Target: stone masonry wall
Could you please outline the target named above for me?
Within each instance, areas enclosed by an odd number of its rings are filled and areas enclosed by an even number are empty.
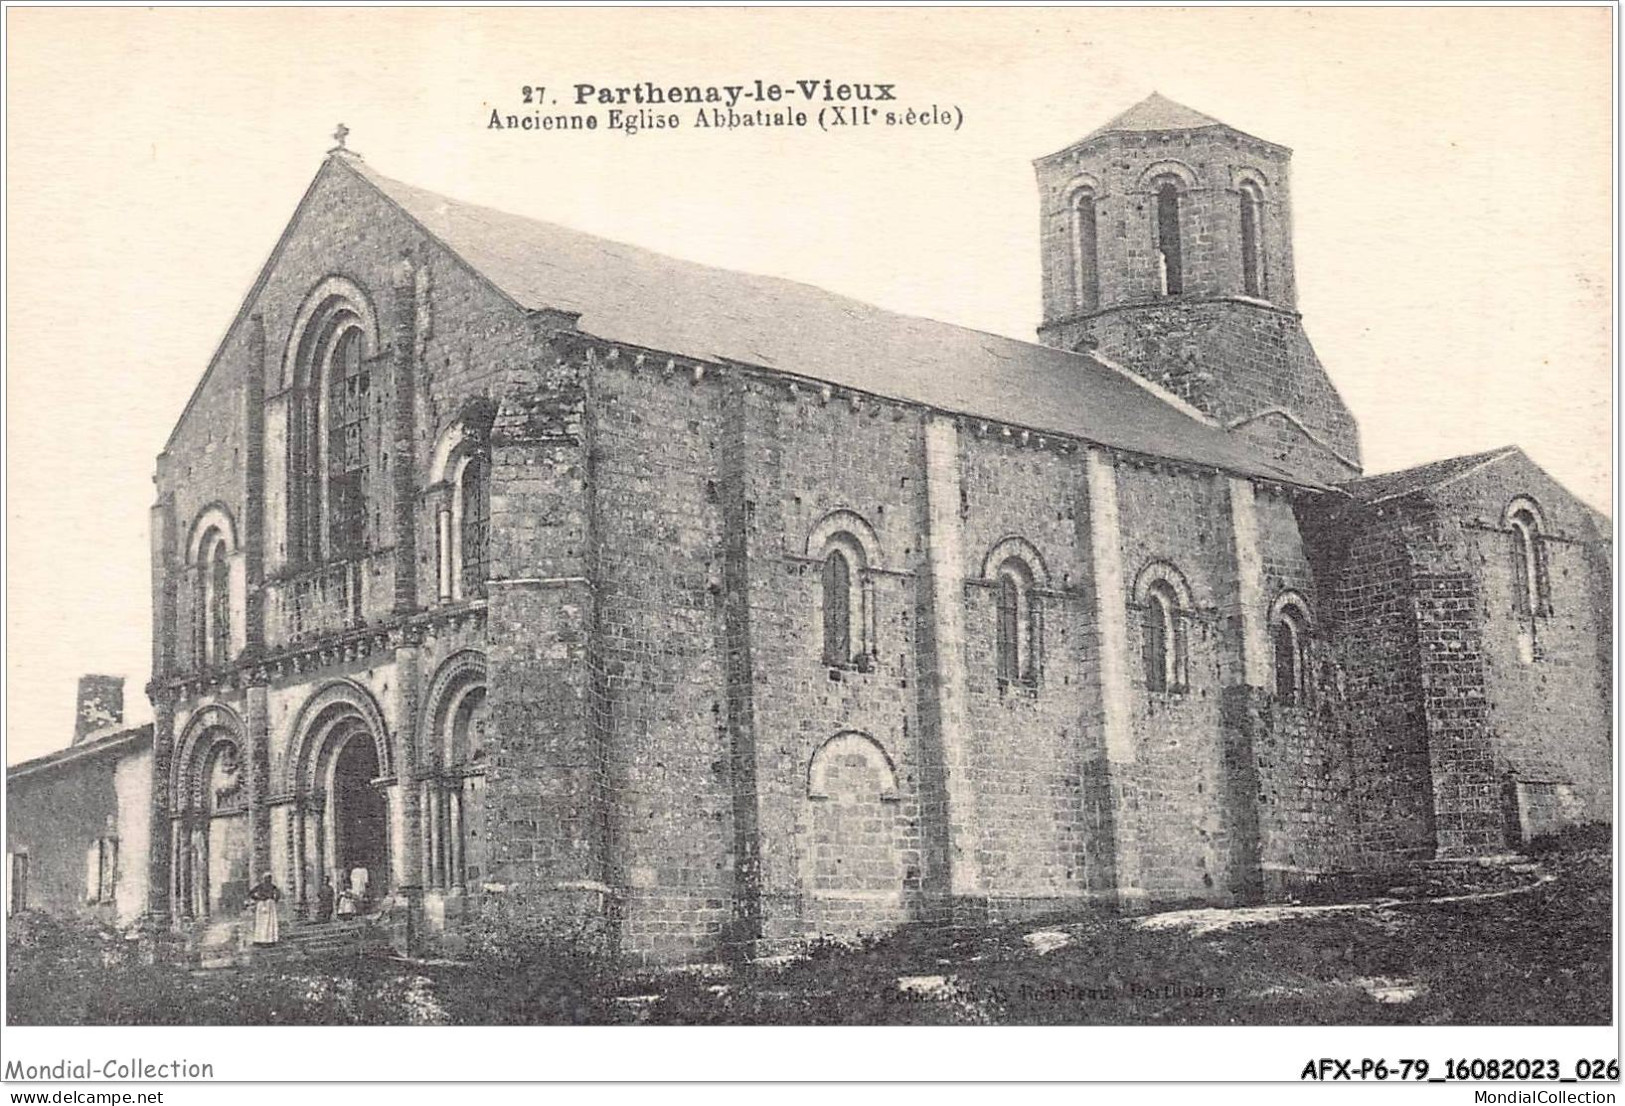
[[[1264,604],[1271,608],[1283,593],[1292,592],[1303,600],[1312,618],[1306,700],[1299,705],[1284,704],[1275,697],[1273,650],[1270,657],[1264,732],[1255,738],[1254,749],[1260,781],[1259,810],[1262,867],[1267,886],[1288,885],[1322,872],[1348,868],[1353,865],[1351,801],[1354,775],[1345,738],[1335,719],[1338,692],[1330,673],[1332,645],[1322,592],[1302,534],[1297,503],[1284,492],[1260,492],[1255,498],[1264,566]]]
[[[602,684],[612,881],[624,894],[621,942],[627,952],[667,961],[719,944],[732,925],[734,908],[733,797],[726,727],[722,605],[723,535],[717,481],[723,410],[716,384],[667,380],[655,366],[640,374],[632,364],[600,363],[591,375],[593,555]]]
[[[1105,752],[1094,713],[1097,695],[1091,608],[1084,584],[1087,519],[1079,526],[1082,457],[1020,447],[995,435],[984,437],[968,434],[960,439],[964,494],[965,672],[981,838],[979,864],[988,897],[998,914],[1053,910],[1087,897],[1099,874],[1088,869],[1099,828],[1089,802],[1090,778]],[[1033,602],[1037,609],[1038,671],[1034,683],[999,680],[996,655],[997,623],[994,547],[1017,537],[1038,554]]]
[[[1132,713],[1137,757],[1132,774],[1138,793],[1136,820],[1144,887],[1149,898],[1222,900],[1231,895],[1233,828],[1227,801],[1232,791],[1222,735],[1221,702],[1227,672],[1234,669],[1234,642],[1226,633],[1220,613],[1221,595],[1234,573],[1228,505],[1223,478],[1120,465],[1118,471],[1125,579],[1128,589]],[[1153,563],[1173,566],[1189,589],[1191,606],[1182,619],[1187,645],[1188,689],[1153,692],[1146,684],[1142,608],[1133,595],[1136,580]]]
[[[1407,549],[1405,516],[1392,510],[1368,510],[1327,500],[1308,511],[1303,529],[1320,580],[1319,637],[1330,663],[1326,691],[1336,727],[1332,738],[1345,743],[1351,775],[1350,810],[1356,863],[1381,866],[1432,857],[1435,841],[1432,769],[1422,691],[1422,654],[1417,636],[1412,563]]]
[[[920,422],[899,407],[831,398],[808,389],[793,396],[773,384],[755,383],[738,391],[748,547],[752,674],[761,861],[762,933],[765,938],[874,929],[925,913],[926,893],[941,897],[947,873],[928,861],[921,801],[929,766],[922,764],[915,601],[924,543],[918,506],[922,488]],[[813,535],[834,512],[849,512],[873,533],[866,586],[873,606],[867,663],[830,668],[822,657],[822,550]],[[814,769],[825,755],[856,756],[861,752],[869,765],[857,775],[872,829],[827,809],[841,799],[816,785]],[[889,885],[858,888],[833,871],[856,862],[876,833],[889,840]],[[895,780],[891,795],[882,796],[885,764]],[[824,526],[859,527],[851,520]]]
[[[1474,584],[1468,605],[1482,657],[1484,723],[1490,730],[1498,795],[1511,846],[1519,841],[1516,786],[1570,789],[1571,807],[1536,820],[1541,824],[1612,819],[1612,741],[1608,693],[1612,665],[1597,645],[1607,639],[1610,618],[1608,554],[1597,538],[1592,512],[1520,455],[1514,455],[1438,490],[1433,499],[1459,521],[1460,557]],[[1507,507],[1518,495],[1534,500],[1542,514],[1549,610],[1532,616],[1520,612],[1514,594],[1513,533],[1502,524]]]
[[[147,813],[136,809],[147,799],[144,788],[131,788],[131,783],[144,783],[151,755],[142,736],[64,763],[42,767],[17,778],[8,773],[6,804],[6,851],[27,856],[26,907],[60,914],[77,914],[119,924],[130,922],[146,908]],[[87,854],[100,838],[116,840],[116,883],[109,897],[91,893]],[[6,880],[9,895],[11,875],[8,869]]]
[[[1189,302],[1166,301],[1102,313],[1066,326],[1060,345],[1093,349],[1133,372],[1162,386],[1226,425],[1278,408],[1286,409],[1337,455],[1315,459],[1312,469],[1329,479],[1348,479],[1360,459],[1358,428],[1317,357],[1297,315],[1254,303],[1221,301]],[[1303,444],[1289,439],[1276,442],[1268,424],[1254,431],[1259,441],[1277,453],[1292,447],[1304,452]]]

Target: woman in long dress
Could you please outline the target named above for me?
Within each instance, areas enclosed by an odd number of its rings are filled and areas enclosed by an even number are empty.
[[[271,945],[279,942],[279,927],[278,904],[281,894],[273,881],[272,873],[266,872],[259,883],[249,892],[249,901],[254,910],[252,942],[256,945]]]

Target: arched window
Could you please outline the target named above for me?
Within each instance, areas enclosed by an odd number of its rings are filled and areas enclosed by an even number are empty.
[[[825,557],[822,570],[823,624],[823,663],[832,667],[844,666],[852,662],[853,657],[851,624],[851,568],[846,553],[839,549],[833,549]]]
[[[1531,503],[1515,501],[1506,518],[1512,534],[1513,569],[1512,573],[1515,610],[1520,616],[1531,617],[1550,613],[1548,583],[1540,517]]]
[[[819,566],[819,621],[821,625],[821,658],[831,668],[853,668],[870,671],[877,655],[873,568],[878,567],[879,543],[872,526],[856,512],[840,508],[823,517],[810,531],[805,547],[808,558]]]
[[[470,455],[464,466],[459,483],[458,498],[460,519],[461,573],[461,598],[484,597],[489,561],[490,508],[489,489],[489,460],[482,454]]]
[[[222,665],[231,658],[231,623],[230,568],[226,543],[222,538],[214,542],[207,569],[207,632],[206,662],[211,665]]]
[[[1160,692],[1173,690],[1178,686],[1174,668],[1174,647],[1176,635],[1176,607],[1172,594],[1164,587],[1156,584],[1148,594],[1143,611],[1143,645],[1146,684],[1149,690]]]
[[[230,663],[234,646],[232,620],[233,601],[232,560],[235,537],[230,515],[216,504],[205,509],[194,525],[187,555],[192,583],[190,611],[192,662],[201,667],[214,667]]]
[[[1240,189],[1240,239],[1244,294],[1257,297],[1264,296],[1263,201],[1262,194],[1257,184],[1251,181],[1244,181]]]
[[[1188,654],[1186,625],[1190,608],[1189,590],[1175,569],[1163,562],[1154,562],[1142,570],[1134,590],[1140,609],[1141,646],[1145,684],[1150,692],[1178,694],[1188,690]]]
[[[1174,296],[1183,294],[1183,276],[1180,210],[1181,201],[1179,180],[1172,177],[1161,177],[1154,183],[1155,203],[1154,229],[1159,293],[1166,296]]]
[[[1080,188],[1073,195],[1072,210],[1077,299],[1077,307],[1084,312],[1098,309],[1100,295],[1098,258],[1097,203],[1094,191],[1089,188]]]
[[[318,286],[299,313],[287,369],[292,387],[288,402],[287,558],[291,566],[311,566],[326,560],[352,560],[365,554],[379,518],[371,494],[371,474],[378,450],[380,428],[375,409],[380,397],[372,379],[371,360],[376,351],[376,324],[357,287],[341,278],[331,278]]]
[[[1309,622],[1305,608],[1295,596],[1287,595],[1277,602],[1272,619],[1272,636],[1276,701],[1282,705],[1296,706],[1307,702],[1310,680],[1309,649]]]
[[[369,472],[371,385],[370,373],[363,365],[361,331],[354,327],[344,328],[336,337],[328,370],[328,486],[327,497],[328,533],[334,558],[348,559],[361,555],[366,549],[368,503],[367,490]]]
[[[1033,600],[1033,574],[1020,559],[1011,557],[1000,564],[995,585],[997,613],[995,643],[997,676],[1001,684],[1037,684],[1040,637],[1037,608]]]
[[[484,597],[490,572],[491,475],[490,431],[497,404],[483,396],[466,403],[442,430],[431,454],[426,499],[434,514],[437,597],[442,603]]]

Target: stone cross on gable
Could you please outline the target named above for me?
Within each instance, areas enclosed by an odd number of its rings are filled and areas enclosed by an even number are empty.
[[[347,136],[350,132],[348,127],[341,122],[338,124],[333,136],[337,143],[337,149],[344,149]]]

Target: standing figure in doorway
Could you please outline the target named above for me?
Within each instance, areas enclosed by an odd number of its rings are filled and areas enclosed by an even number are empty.
[[[355,898],[358,911],[365,911],[367,907],[370,874],[368,869],[359,865],[350,871],[350,892]]]
[[[266,872],[259,883],[249,891],[248,901],[254,912],[253,933],[252,938],[254,945],[275,945],[279,940],[279,924],[278,903],[282,894],[273,881],[272,873]]]

